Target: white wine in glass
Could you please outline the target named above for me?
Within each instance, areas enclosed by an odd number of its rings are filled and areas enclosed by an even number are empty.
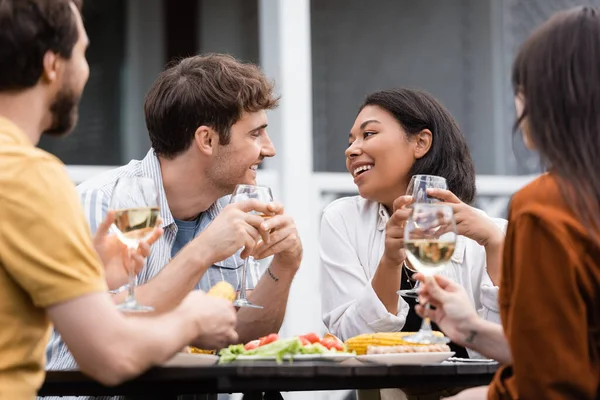
[[[407,189],[406,195],[412,196],[414,200],[413,204],[418,203],[437,203],[439,200],[430,196],[428,196],[426,190],[431,188],[434,189],[447,189],[447,182],[445,178],[439,176],[418,174],[412,176]],[[403,297],[408,297],[417,298],[420,286],[420,282],[418,280],[412,289],[403,289],[396,292]],[[410,267],[408,263],[405,263],[403,267],[413,272],[417,272],[415,269]],[[412,204],[407,207],[411,208]],[[410,264],[410,258],[407,257],[408,259]]]
[[[116,217],[113,228],[118,238],[127,246],[130,253],[136,252],[140,242],[148,239],[158,224],[160,212],[156,187],[152,179],[139,177],[123,177],[118,179],[111,198],[110,208],[115,211]],[[130,312],[147,312],[154,311],[154,308],[137,303],[135,296],[136,277],[133,265],[129,265],[128,271],[129,275],[128,295],[124,302],[117,306],[120,310]]]
[[[157,207],[142,207],[135,208],[116,210],[116,218],[114,224],[116,228],[116,233],[121,241],[131,248],[137,248],[139,243],[149,238],[156,226],[160,215],[160,209]]]
[[[443,270],[450,261],[455,250],[457,234],[455,221],[452,208],[448,205],[419,203],[414,205],[405,227],[404,238],[406,255],[413,268],[422,273],[430,280],[434,274]],[[429,318],[424,318],[420,330],[416,334],[405,337],[404,340],[408,342],[422,344],[448,343],[449,339],[445,337],[440,337],[433,334]],[[430,305],[426,303],[425,308],[429,309]]]

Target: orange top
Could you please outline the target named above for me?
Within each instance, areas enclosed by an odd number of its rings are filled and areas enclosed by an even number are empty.
[[[505,244],[499,300],[503,325],[513,355],[513,364],[499,369],[490,387],[488,399],[576,399],[580,400],[600,398],[600,249],[566,203],[553,176],[545,174],[515,194],[510,206],[509,221]]]

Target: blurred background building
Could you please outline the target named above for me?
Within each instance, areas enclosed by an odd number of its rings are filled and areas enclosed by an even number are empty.
[[[600,0],[588,1],[564,0],[156,0],[85,0],[84,19],[91,43],[88,53],[91,75],[81,103],[80,118],[75,134],[63,140],[43,139],[40,146],[61,157],[76,183],[105,169],[145,156],[149,146],[143,115],[144,95],[156,77],[171,59],[207,52],[229,53],[240,59],[259,64],[276,83],[277,91],[283,95],[280,109],[270,113],[269,132],[278,149],[278,156],[265,162],[258,181],[273,187],[275,195],[295,218],[306,250],[303,265],[294,283],[283,334],[296,334],[311,330],[322,331],[320,319],[318,245],[319,219],[323,206],[342,194],[355,194],[355,188],[345,168],[344,152],[358,106],[367,94],[378,89],[402,86],[421,88],[433,94],[452,112],[468,140],[478,173],[478,206],[496,216],[504,214],[509,196],[539,171],[537,157],[525,151],[518,136],[513,142],[514,105],[510,77],[511,64],[521,42],[539,24],[556,11],[578,4],[600,4]]]

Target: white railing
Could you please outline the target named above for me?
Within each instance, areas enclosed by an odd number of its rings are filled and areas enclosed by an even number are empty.
[[[480,208],[493,217],[505,217],[508,203],[512,194],[531,181],[537,175],[511,176],[489,175],[477,175],[477,194],[476,206]],[[356,188],[349,173],[317,172],[313,174],[311,189],[315,193],[311,198],[318,200],[318,205],[314,209],[319,217],[325,206],[337,198],[344,195],[357,194]],[[76,184],[108,170],[115,168],[115,166],[93,166],[71,165],[66,167],[69,175]],[[279,191],[278,184],[278,172],[274,170],[260,170],[258,179],[259,183],[271,187],[276,198]]]

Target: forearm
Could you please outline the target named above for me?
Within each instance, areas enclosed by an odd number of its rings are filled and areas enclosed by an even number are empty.
[[[399,296],[396,292],[400,289],[400,285],[402,270],[403,266],[395,265],[384,257],[382,257],[378,266],[375,274],[371,282],[373,289],[383,305],[390,314],[396,315],[398,312],[398,304]]]
[[[465,323],[458,327],[457,337],[452,339],[456,343],[469,348],[487,357],[498,361],[503,364],[508,364],[512,363],[512,357],[509,345],[501,325],[478,318],[476,318],[471,321]]]
[[[136,287],[135,291],[136,299],[142,304],[150,306],[160,313],[171,309],[178,305],[181,301],[190,291],[194,290],[197,284],[204,274],[209,269],[210,265],[198,251],[188,246],[183,248],[175,258],[156,276],[145,284]],[[113,302],[116,304],[123,302],[127,296],[127,289],[113,296]]]
[[[168,314],[153,318],[137,317],[129,317],[117,310],[110,302],[105,293],[93,293],[51,307],[47,309],[50,318],[82,371],[97,380],[107,385],[117,384],[142,372],[153,365],[162,363],[184,346],[192,341],[199,333],[199,327],[178,309]]]
[[[252,302],[265,308],[260,309],[246,308],[240,308],[237,314],[238,320],[236,329],[238,333],[240,342],[247,342],[268,334],[278,332],[282,325],[286,310],[290,288],[296,269],[280,265],[275,257],[270,267],[272,277],[267,270],[261,278],[249,297]]]
[[[486,257],[486,266],[487,272],[492,282],[495,286],[499,286],[500,282],[504,241],[504,232],[499,232],[493,240],[489,242],[485,245]]]
[[[128,379],[139,374],[153,366],[162,364],[187,345],[191,344],[197,335],[197,328],[190,319],[186,318],[175,311],[155,318],[135,317],[129,317],[123,329],[119,329],[113,337],[113,341],[107,343],[119,343],[115,346],[120,349],[121,363],[124,367],[123,379]],[[142,341],[140,335],[144,336]]]

